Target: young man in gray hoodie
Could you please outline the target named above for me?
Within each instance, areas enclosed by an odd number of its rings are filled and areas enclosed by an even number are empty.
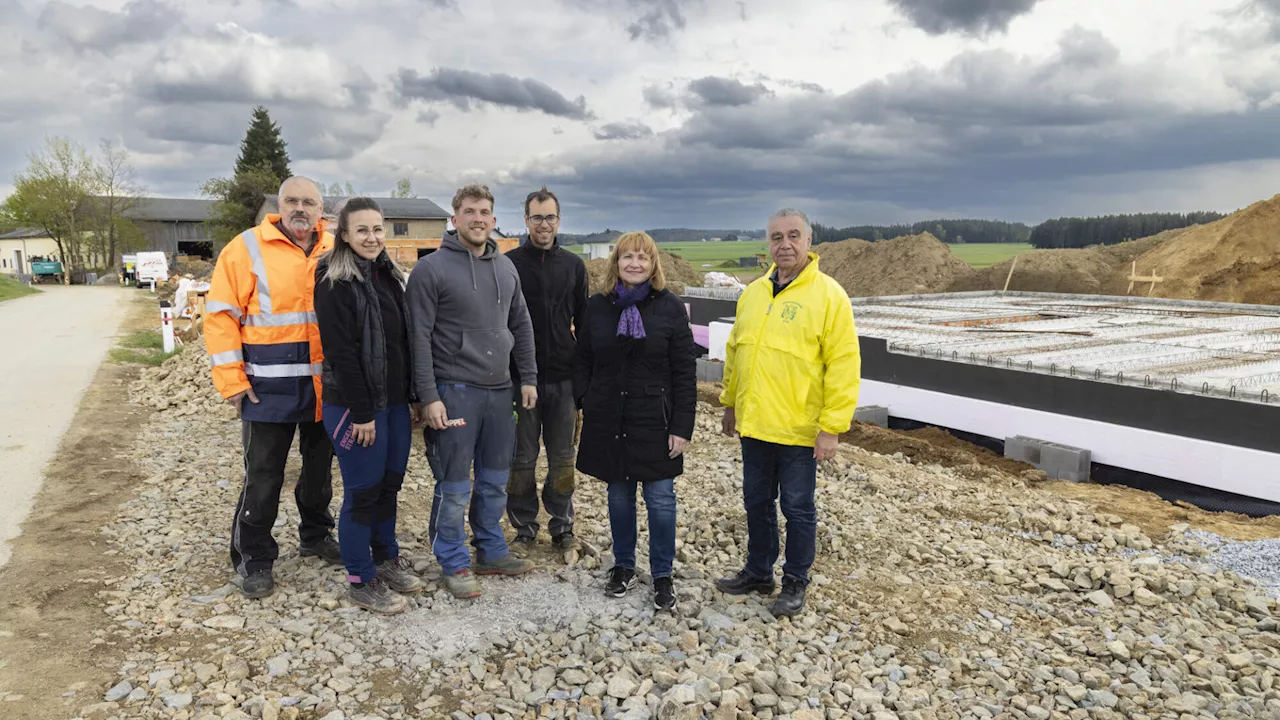
[[[457,598],[475,598],[482,592],[472,572],[465,530],[469,515],[476,555],[476,575],[516,575],[533,570],[533,563],[510,554],[500,523],[506,509],[508,476],[514,448],[516,421],[510,369],[513,360],[522,382],[519,403],[530,410],[537,402],[535,346],[532,326],[516,268],[489,236],[495,225],[493,197],[485,185],[468,185],[458,190],[452,201],[454,231],[446,233],[439,249],[417,262],[409,278],[406,293],[411,326],[415,386],[426,423],[424,435],[429,463],[436,481],[429,526],[432,549],[443,570],[445,587]],[[474,486],[470,475],[474,463]]]

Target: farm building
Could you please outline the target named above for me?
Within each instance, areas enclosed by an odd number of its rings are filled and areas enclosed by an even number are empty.
[[[19,228],[7,233],[0,234],[0,274],[16,276],[31,274],[31,260],[45,257],[56,260],[59,256],[57,245],[47,232],[38,228]]]
[[[213,250],[212,237],[203,224],[208,220],[213,201],[200,199],[147,197],[140,199],[135,206],[124,213],[143,233],[147,239],[145,250],[165,252],[172,261],[178,254],[212,258]]]

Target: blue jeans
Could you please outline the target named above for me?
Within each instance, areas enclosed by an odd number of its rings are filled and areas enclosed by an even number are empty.
[[[509,472],[514,449],[516,421],[511,388],[492,390],[451,383],[437,388],[450,420],[464,418],[466,425],[437,431],[427,427],[424,432],[428,460],[436,482],[429,524],[429,536],[434,554],[446,574],[454,574],[471,566],[471,558],[466,546],[466,526],[469,519],[478,562],[495,562],[510,553],[500,524],[506,509]],[[474,485],[470,477],[474,466]]]
[[[786,553],[782,577],[808,584],[808,572],[814,561],[816,542],[816,517],[815,496],[817,464],[812,447],[782,445],[743,437],[741,441],[744,468],[743,491],[748,529],[748,555],[745,570],[751,577],[772,580],[774,567],[780,552],[777,506],[779,500],[786,523]]]
[[[677,506],[673,479],[643,482],[643,494],[648,516],[650,568],[652,578],[671,577],[675,552],[675,538]],[[608,483],[608,507],[615,566],[634,569],[637,534],[636,492],[638,483],[633,480]]]
[[[342,476],[344,496],[338,523],[340,551],[349,582],[369,582],[375,577],[375,564],[399,557],[399,547],[395,536],[397,497],[405,475],[412,437],[412,423],[408,405],[393,406],[375,414],[375,440],[371,446],[365,447],[354,440],[350,413],[346,408],[323,403],[322,414],[325,431],[333,445]]]

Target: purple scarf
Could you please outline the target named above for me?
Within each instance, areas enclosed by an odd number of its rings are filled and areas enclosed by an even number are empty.
[[[622,283],[618,282],[615,288],[616,297],[614,304],[623,308],[617,328],[617,335],[635,338],[646,338],[644,327],[641,316],[636,304],[647,296],[650,290],[650,282],[646,281],[628,291]]]

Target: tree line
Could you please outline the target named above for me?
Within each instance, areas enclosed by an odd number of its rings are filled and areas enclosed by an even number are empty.
[[[44,230],[55,243],[64,272],[64,282],[70,282],[72,275],[90,269],[111,268],[118,254],[145,247],[145,235],[127,216],[141,202],[142,194],[125,148],[103,139],[96,157],[72,140],[52,136],[42,151],[30,154],[28,166],[14,177],[14,190],[0,206],[0,229],[32,227]]]
[[[1210,211],[1187,213],[1148,213],[1113,215],[1086,218],[1070,217],[1052,219],[1037,225],[1031,232],[1029,242],[1038,249],[1053,248],[1079,248],[1095,245],[1109,245],[1151,236],[1167,230],[1176,229],[1212,222],[1224,218],[1223,214]]]
[[[929,220],[910,224],[853,226],[840,228],[813,223],[813,243],[832,242],[855,238],[874,242],[909,235],[917,235],[927,232],[945,243],[955,244],[966,243],[1027,243],[1033,229],[1024,224],[1000,221],[969,219]]]

